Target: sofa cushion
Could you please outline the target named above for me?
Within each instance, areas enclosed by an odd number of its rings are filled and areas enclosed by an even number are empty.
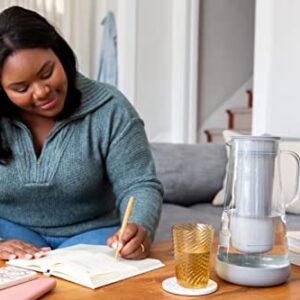
[[[159,224],[155,236],[155,240],[168,240],[172,238],[171,229],[173,224],[184,223],[203,223],[212,225],[215,229],[215,233],[218,233],[220,228],[221,223],[222,207],[216,207],[209,203],[205,203],[193,205],[189,207],[183,207],[179,205],[165,203],[163,206],[162,212]]]
[[[159,224],[155,236],[155,240],[168,240],[172,238],[171,231],[172,225],[178,223],[204,223],[213,225],[216,233],[220,230],[223,207],[219,206],[214,206],[209,203],[205,203],[193,205],[189,207],[183,207],[179,205],[171,204],[163,204],[162,212]],[[300,230],[299,215],[291,214],[286,214],[287,230]]]
[[[164,187],[164,202],[168,202],[185,206],[203,202],[211,202],[214,196],[222,187],[226,164],[227,159],[225,146],[220,144],[181,144],[159,143],[152,143],[151,147],[156,167],[157,175]]]

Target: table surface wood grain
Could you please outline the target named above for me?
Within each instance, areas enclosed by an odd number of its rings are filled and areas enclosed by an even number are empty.
[[[150,256],[161,260],[166,266],[163,268],[159,269],[131,278],[93,290],[58,278],[56,288],[41,299],[48,300],[94,300],[98,299],[119,300],[134,300],[138,299],[147,300],[185,300],[198,299],[245,300],[249,299],[254,300],[263,300],[267,299],[278,300],[300,300],[300,267],[292,265],[292,272],[287,282],[279,286],[263,288],[257,288],[234,285],[226,282],[219,278],[216,274],[213,262],[211,268],[211,279],[217,282],[218,286],[218,290],[214,294],[203,296],[195,296],[191,297],[175,295],[165,292],[161,286],[163,280],[168,278],[174,276],[174,263],[173,250],[171,241],[161,241],[154,243]],[[215,257],[217,244],[215,240],[213,252]],[[0,261],[0,266],[4,265],[4,261]]]

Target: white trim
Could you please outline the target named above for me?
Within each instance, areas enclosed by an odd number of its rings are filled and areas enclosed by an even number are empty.
[[[175,142],[182,142],[191,143],[196,142],[197,130],[197,94],[198,72],[198,40],[199,0],[173,0],[172,31],[172,104],[172,140]]]
[[[136,92],[136,56],[137,50],[136,50],[137,28],[136,30],[137,22],[137,0],[118,0],[118,18],[117,22],[118,34],[118,74],[119,76],[118,81],[118,85],[119,89],[123,92],[132,104],[135,104]]]
[[[190,57],[189,66],[189,79],[188,83],[189,95],[189,105],[188,109],[189,121],[187,125],[188,129],[187,134],[188,134],[188,138],[187,142],[191,143],[195,143],[197,140],[197,121],[198,113],[197,115],[198,107],[198,72],[199,50],[199,20],[200,6],[198,0],[192,0],[190,10],[190,27],[191,33],[190,40],[189,59]]]
[[[256,1],[255,22],[255,37],[254,56],[253,95],[255,95],[255,101],[253,105],[252,124],[252,134],[258,135],[263,134],[268,132],[268,104],[270,84],[271,63],[271,59],[273,52],[273,36],[272,27],[275,23],[273,19],[274,5],[273,1]]]

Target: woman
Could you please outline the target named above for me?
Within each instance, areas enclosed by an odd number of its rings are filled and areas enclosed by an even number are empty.
[[[128,225],[120,241],[120,255],[129,259],[138,259],[147,257],[159,218],[162,199],[162,188],[155,176],[155,170],[142,122],[133,108],[121,93],[112,87],[86,78],[76,71],[76,59],[68,44],[44,18],[32,11],[15,6],[3,11],[0,15],[0,184],[0,259],[41,257],[51,248],[66,247],[77,243],[106,244],[112,246],[119,238],[119,227],[130,196],[136,198]]]

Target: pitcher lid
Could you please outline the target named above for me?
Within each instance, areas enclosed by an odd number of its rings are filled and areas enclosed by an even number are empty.
[[[237,139],[250,140],[267,141],[280,140],[281,138],[277,136],[265,135],[258,135],[260,136],[252,135],[238,135],[236,136],[232,136],[231,139]]]
[[[234,148],[239,152],[237,153],[259,154],[276,154],[278,150],[278,142],[280,139],[280,137],[270,136],[271,135],[260,136],[246,135],[242,135],[240,136],[233,136],[231,139],[231,143]]]

